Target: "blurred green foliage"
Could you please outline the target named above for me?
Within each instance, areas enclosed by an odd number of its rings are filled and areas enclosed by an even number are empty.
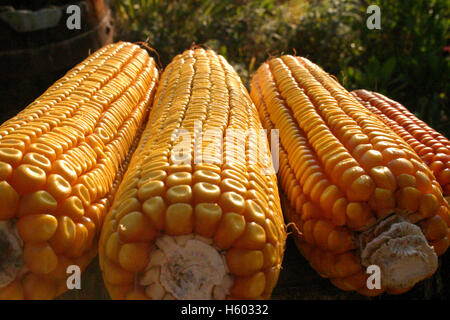
[[[115,9],[119,40],[140,41],[146,40],[159,52],[163,67],[177,54],[190,47],[193,43],[206,45],[224,56],[232,63],[247,86],[252,72],[271,55],[295,52],[299,55],[305,56],[339,78],[342,84],[349,90],[360,88],[377,91],[403,104],[436,129],[450,137],[450,107],[448,100],[450,92],[449,21],[449,11],[448,0],[345,0],[176,0],[111,0],[111,5]],[[371,30],[367,28],[366,21],[370,14],[366,13],[367,6],[377,4],[381,10],[381,30]]]
[[[118,38],[133,41],[142,41],[147,39],[150,45],[159,52],[163,66],[167,65],[175,55],[180,53],[189,48],[192,44],[205,45],[215,50],[226,57],[234,66],[247,83],[251,72],[263,61],[268,57],[267,53],[275,48],[288,48],[288,41],[295,33],[295,27],[283,16],[288,13],[284,5],[280,5],[272,0],[243,0],[239,1],[223,0],[112,0],[112,5],[115,10],[118,27]]]

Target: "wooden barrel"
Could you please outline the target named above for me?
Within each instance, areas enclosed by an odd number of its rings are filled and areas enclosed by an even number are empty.
[[[67,5],[59,7],[63,13],[58,25],[51,28],[28,32],[18,32],[4,22],[0,20],[0,95],[2,99],[0,106],[0,123],[10,118],[29,104],[67,71],[85,58],[92,52],[113,41],[113,28],[111,11],[107,8],[94,6],[100,1],[81,1],[77,3],[81,9],[81,30],[69,30],[66,24],[67,18],[71,15],[66,13]]]

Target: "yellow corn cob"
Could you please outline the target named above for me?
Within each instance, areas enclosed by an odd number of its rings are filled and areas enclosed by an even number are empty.
[[[147,126],[106,218],[100,239],[99,256],[104,279],[112,299],[186,299],[269,298],[277,281],[284,249],[285,233],[274,172],[267,175],[261,171],[266,166],[259,159],[252,164],[255,150],[249,147],[256,142],[243,135],[232,135],[232,130],[262,129],[256,109],[238,76],[224,58],[210,50],[196,49],[186,51],[173,59],[162,75]],[[258,141],[266,152],[267,168],[272,168],[267,139],[264,132]],[[185,130],[182,136],[177,129]],[[240,143],[233,143],[235,137]]]
[[[128,161],[129,153],[145,120],[156,85],[158,73],[153,59],[137,45],[122,42],[106,46],[99,50],[75,67],[20,113],[0,126],[0,299],[52,299],[66,290],[67,266],[76,265],[83,269],[97,253],[97,240],[103,219]]]
[[[448,244],[449,208],[442,195],[442,191],[430,170],[404,141],[367,110],[331,76],[305,58],[286,55],[269,61],[261,66],[253,77],[251,85],[251,96],[258,109],[264,126],[268,129],[279,128],[280,144],[280,167],[278,175],[281,186],[289,201],[286,212],[287,220],[295,224],[298,231],[296,243],[302,253],[322,276],[327,277],[342,290],[354,290],[365,295],[376,295],[383,292],[400,293],[409,289],[417,282],[433,274],[437,267],[437,256],[446,251]],[[377,264],[381,272],[381,288],[368,289],[366,267]]]
[[[356,90],[351,92],[367,109],[376,115],[387,125],[407,142],[430,168],[440,184],[443,190],[444,195],[450,199],[450,141],[425,123],[417,118],[406,108],[402,105],[378,93],[365,90]]]

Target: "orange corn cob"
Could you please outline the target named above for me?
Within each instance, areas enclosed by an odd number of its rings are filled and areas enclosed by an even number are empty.
[[[67,290],[67,266],[76,265],[83,269],[96,254],[98,236],[102,222],[129,158],[148,111],[158,77],[158,73],[153,59],[137,45],[123,42],[107,46],[99,50],[75,67],[20,113],[0,126],[0,299],[51,299]]]
[[[365,90],[355,90],[352,93],[362,105],[377,116],[387,125],[407,142],[431,169],[442,188],[445,196],[450,197],[450,141],[442,135],[417,118],[409,110],[399,103],[384,96],[378,93]]]
[[[259,160],[252,162],[255,150],[249,147],[256,142],[244,135],[232,136],[232,130],[262,129],[256,109],[237,74],[224,58],[210,50],[196,49],[186,51],[173,59],[162,75],[147,126],[106,218],[100,240],[99,257],[105,283],[112,299],[182,299],[269,298],[278,278],[284,249],[285,230],[278,196],[276,174],[265,174],[260,170],[266,166]],[[267,139],[263,131],[258,146],[268,147]],[[182,162],[177,156],[179,146],[184,148]],[[266,152],[268,168],[272,168],[270,153]],[[177,136],[177,129],[184,130],[184,136]],[[239,143],[233,143],[235,137]]]
[[[437,256],[445,252],[449,244],[448,229],[450,222],[448,204],[444,201],[441,189],[430,170],[415,153],[408,144],[365,108],[331,76],[305,58],[286,55],[266,62],[258,69],[251,82],[251,96],[259,111],[264,127],[268,129],[279,128],[280,144],[280,167],[278,175],[281,186],[289,201],[285,212],[287,220],[296,225],[296,243],[301,252],[321,276],[327,277],[342,290],[353,290],[365,295],[376,295],[383,292],[398,293],[406,291],[419,281],[433,274],[437,267]],[[378,266],[381,273],[381,286],[368,287],[369,275],[365,269],[372,265]]]

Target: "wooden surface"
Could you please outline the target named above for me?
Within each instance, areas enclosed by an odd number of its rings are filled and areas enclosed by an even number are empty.
[[[322,278],[310,267],[308,263],[298,251],[292,239],[288,236],[284,260],[278,284],[273,293],[272,299],[285,300],[364,300],[372,299],[375,300],[413,300],[447,299],[449,295],[450,276],[448,271],[450,266],[450,258],[447,256],[440,258],[440,265],[438,270],[434,276],[418,284],[410,291],[402,295],[390,295],[384,294],[378,297],[368,298],[353,292],[344,292],[333,286],[329,280]],[[97,257],[88,267],[82,276],[82,289],[69,291],[62,295],[57,299],[92,299],[99,300],[110,299],[103,282],[98,264],[98,258]]]

